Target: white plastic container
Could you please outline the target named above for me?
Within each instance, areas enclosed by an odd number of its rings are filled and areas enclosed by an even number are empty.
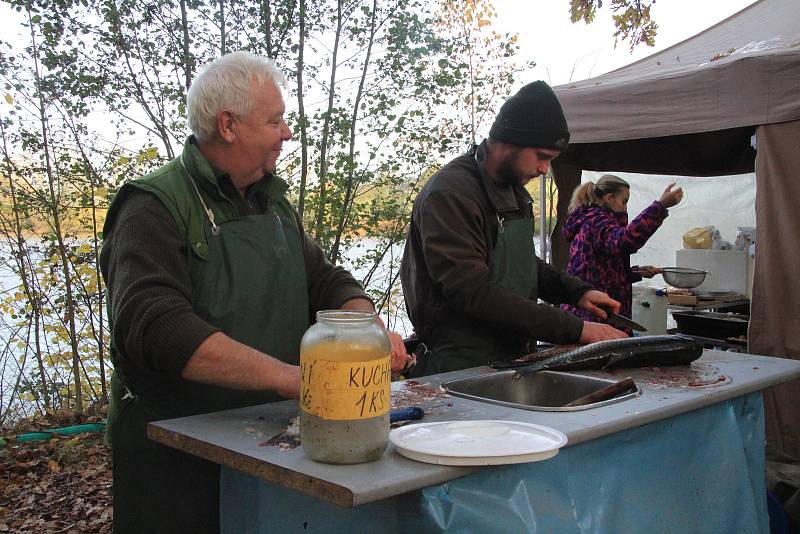
[[[632,319],[648,329],[647,331],[638,333],[640,335],[661,335],[666,334],[667,326],[667,298],[664,290],[640,285],[633,285],[632,314]]]
[[[686,267],[704,270],[709,272],[702,284],[692,289],[692,293],[699,294],[706,292],[731,292],[743,295],[747,294],[748,288],[748,252],[741,250],[695,250],[681,249],[676,251],[676,267]]]

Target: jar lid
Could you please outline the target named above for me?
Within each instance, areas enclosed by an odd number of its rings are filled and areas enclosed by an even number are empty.
[[[418,461],[442,465],[466,466],[471,465],[497,465],[532,462],[552,458],[567,442],[567,436],[556,429],[536,424],[512,421],[492,420],[478,420],[474,421],[453,421],[424,423],[406,426],[391,431],[390,438],[400,454]]]
[[[337,310],[321,310],[316,313],[317,321],[328,324],[366,324],[375,321],[377,314],[373,312],[356,311],[336,309]]]

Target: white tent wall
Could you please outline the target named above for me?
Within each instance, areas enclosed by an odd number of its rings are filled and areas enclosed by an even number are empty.
[[[629,220],[633,218],[661,195],[668,184],[674,182],[684,190],[683,202],[669,210],[669,217],[644,247],[631,257],[631,265],[673,266],[676,262],[676,250],[683,248],[682,235],[693,227],[714,226],[720,231],[722,239],[734,244],[739,226],[756,227],[755,198],[756,192],[755,173],[727,176],[705,177],[668,176],[621,172],[600,172],[583,170],[580,183],[591,181],[595,182],[604,174],[614,174],[631,184],[631,194],[628,206]]]

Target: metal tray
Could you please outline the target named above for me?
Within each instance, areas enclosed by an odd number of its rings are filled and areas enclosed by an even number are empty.
[[[687,334],[712,338],[723,339],[747,334],[749,319],[749,315],[731,314],[703,311],[673,311],[672,315],[677,324],[678,331]]]
[[[556,411],[560,412],[577,411],[603,406],[634,398],[642,393],[638,384],[634,391],[605,400],[578,406],[565,406],[565,404],[613,384],[615,380],[573,373],[550,371],[541,371],[516,378],[514,370],[491,373],[449,381],[442,384],[441,388],[449,394],[463,398],[521,409],[537,411]]]

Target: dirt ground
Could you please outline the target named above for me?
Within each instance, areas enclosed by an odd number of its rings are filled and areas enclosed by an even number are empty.
[[[84,433],[68,437],[56,436],[49,440],[20,443],[11,440],[0,451],[0,533],[111,533],[112,519],[112,469],[111,450],[102,443],[102,433]],[[83,423],[100,422],[100,417],[76,417],[68,413],[20,422],[12,428],[0,428],[0,435],[6,437]]]

